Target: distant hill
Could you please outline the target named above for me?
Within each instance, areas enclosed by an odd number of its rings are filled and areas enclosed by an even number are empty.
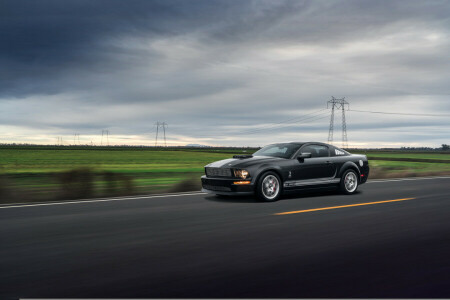
[[[205,148],[210,148],[211,146],[204,145],[198,144],[188,144],[184,147],[190,147]]]

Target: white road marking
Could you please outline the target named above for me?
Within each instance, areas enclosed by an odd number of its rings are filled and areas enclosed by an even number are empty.
[[[188,193],[170,194],[148,195],[136,196],[108,198],[93,199],[77,200],[73,201],[53,202],[30,204],[13,203],[8,205],[0,206],[0,209],[13,208],[29,207],[44,206],[59,205],[74,204],[86,203],[105,202],[117,201],[130,200],[143,199],[171,197],[176,197],[198,195],[207,195],[207,193],[201,192],[186,192]],[[419,177],[403,178],[383,179],[373,180],[369,180],[365,183],[375,183],[388,182],[401,181],[420,180],[443,179],[450,179],[450,176],[436,176],[432,177]]]
[[[373,183],[397,181],[402,181],[421,180],[440,179],[450,179],[450,176],[434,176],[432,177],[419,177],[401,178],[384,179],[380,179],[370,180],[370,179],[365,183]]]
[[[198,195],[202,195],[207,193],[199,192],[195,192],[191,193],[169,194],[153,195],[133,197],[131,195],[130,197],[114,198],[107,198],[84,200],[69,201],[57,202],[44,203],[28,204],[13,204],[2,206],[0,206],[0,209],[12,208],[25,207],[46,206],[57,205],[74,204],[85,203],[104,202],[117,201],[129,200],[144,199],[154,198],[175,197],[185,196]]]

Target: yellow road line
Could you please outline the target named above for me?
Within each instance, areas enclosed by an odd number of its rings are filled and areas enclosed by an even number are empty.
[[[374,202],[362,203],[347,205],[328,207],[319,208],[303,210],[295,211],[291,211],[279,213],[274,214],[276,215],[283,215],[301,213],[317,211],[326,210],[336,209],[341,208],[350,207],[361,206],[379,204],[383,203],[396,202],[410,200],[417,199],[415,198],[401,198],[403,199],[399,199],[380,201]]]

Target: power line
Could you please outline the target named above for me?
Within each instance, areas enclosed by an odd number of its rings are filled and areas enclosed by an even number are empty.
[[[314,118],[321,115],[328,114],[328,112],[323,112],[327,110],[326,108],[320,110],[305,114],[301,116],[292,118],[282,121],[268,125],[264,125],[256,128],[252,128],[234,133],[227,132],[222,134],[245,135],[259,133],[265,131],[269,131],[287,127],[295,125],[297,123],[302,122],[305,120],[311,121],[315,121]],[[221,134],[216,133],[212,134],[208,134],[196,135],[195,137],[201,138],[203,137],[207,138],[208,137],[216,137]]]
[[[302,120],[307,116],[313,115],[321,112],[326,110],[327,109],[322,109],[317,111],[302,115],[303,116],[291,118],[284,121],[279,122],[257,128],[250,129],[238,132],[237,134],[250,134],[256,131],[260,131],[273,128],[273,127],[277,127],[280,125],[288,123],[295,123]],[[284,128],[282,125],[280,128]]]
[[[390,112],[372,111],[358,110],[348,109],[348,111],[355,112],[371,113],[378,114],[400,115],[413,116],[417,116],[436,117],[446,117],[450,116],[450,114],[426,114],[408,113],[402,113]]]
[[[309,123],[327,118],[328,118],[328,113],[324,113],[327,115],[322,114],[314,116],[312,116],[296,122],[292,124],[288,124],[283,126],[276,127],[258,131],[259,132],[251,132],[246,134],[257,134],[263,132],[261,131],[267,132],[265,131],[270,131],[274,130],[283,129],[288,127],[292,127],[300,125],[305,125],[303,124]]]
[[[249,131],[236,133],[239,135],[244,134],[244,135],[248,134],[252,134],[259,133],[264,131],[268,131],[280,129],[304,123],[306,121],[310,122],[313,121],[317,120],[316,117],[322,116],[326,114],[327,116],[329,112],[325,112],[314,115],[305,118],[306,114],[298,120],[294,121],[290,121],[289,124],[284,124],[272,126],[268,128],[264,128],[256,129]],[[284,122],[282,123],[286,123],[288,122]],[[323,118],[318,118],[321,119]]]
[[[309,123],[327,118],[328,118],[328,114],[326,111],[326,115],[320,114],[322,115],[311,116],[300,121],[298,121],[293,124],[289,124],[272,128],[269,128],[262,130],[246,133],[246,135],[254,134],[258,134],[258,133],[271,131],[280,129],[290,127],[301,125],[307,123]],[[219,135],[215,134],[217,135],[208,136],[202,135],[204,136],[197,136],[197,138],[217,137]],[[239,135],[236,133],[228,133],[228,135]]]

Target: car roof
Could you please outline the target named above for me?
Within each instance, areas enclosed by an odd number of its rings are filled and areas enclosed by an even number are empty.
[[[324,145],[329,147],[333,147],[337,148],[335,146],[321,142],[315,142],[311,141],[309,142],[293,142],[277,143],[271,144],[269,145],[284,144],[289,144],[301,146],[308,144],[315,144]]]
[[[288,142],[291,144],[304,144],[307,142]]]
[[[289,142],[289,144],[303,145],[306,144],[318,144],[330,146],[330,145],[325,143],[319,142]]]

